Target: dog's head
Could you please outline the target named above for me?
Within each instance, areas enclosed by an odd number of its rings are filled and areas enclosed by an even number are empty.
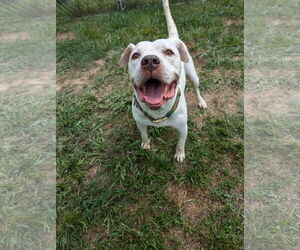
[[[129,75],[139,100],[147,104],[150,108],[155,109],[159,108],[175,95],[175,91],[180,77],[182,66],[182,61],[187,63],[189,59],[188,55],[188,51],[185,45],[181,40],[172,38],[168,39],[160,39],[153,42],[144,41],[134,45],[130,43],[123,53],[119,61],[119,65],[123,67],[128,65]]]

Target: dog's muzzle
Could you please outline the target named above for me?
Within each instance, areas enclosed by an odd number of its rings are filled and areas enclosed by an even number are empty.
[[[166,103],[167,100],[172,98],[174,96],[177,84],[177,81],[174,81],[169,84],[166,84],[159,80],[154,78],[150,78],[141,86],[135,86],[137,93],[139,101],[146,103],[149,107],[153,109],[157,109],[161,107],[162,105]]]

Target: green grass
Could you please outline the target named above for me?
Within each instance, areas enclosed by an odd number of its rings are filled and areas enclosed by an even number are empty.
[[[14,39],[10,40],[0,39],[0,46],[1,54],[0,59],[1,67],[0,72],[1,76],[13,76],[20,73],[44,70],[54,63],[55,57],[55,19],[53,18],[55,7],[52,0],[44,0],[40,1],[34,0],[27,0],[16,3],[9,4],[4,2],[0,4],[0,20],[1,22],[0,33],[7,34],[17,34],[21,32],[25,34],[24,39]]]
[[[249,101],[247,106],[253,108],[245,114],[245,136],[246,140],[245,147],[245,245],[249,249],[299,249],[299,191],[298,187],[300,159],[299,126],[299,74],[298,70],[300,63],[295,51],[299,50],[297,22],[297,1],[289,1],[284,4],[277,0],[255,1],[246,4],[245,20],[247,20],[248,27],[245,31],[245,70],[249,74],[245,76],[246,96],[255,97],[258,103]]]
[[[1,227],[0,232],[1,238],[0,243],[1,249],[20,248],[38,249],[39,246],[45,249],[49,249],[53,248],[53,226],[55,222],[55,200],[53,196],[55,193],[53,177],[53,162],[55,158],[55,150],[54,152],[55,139],[51,135],[55,126],[54,107],[54,97],[45,96],[39,97],[27,95],[17,96],[5,95],[1,94],[1,109],[0,111],[2,119],[0,124],[1,130],[0,136],[1,140],[0,181],[0,185],[1,193],[0,197],[1,205],[0,215]]]
[[[55,19],[53,14],[54,6],[51,0],[26,0],[22,1],[1,1],[0,6],[0,62],[1,66],[0,73],[1,84],[0,97],[0,137],[1,141],[0,154],[0,249],[54,249],[55,227],[55,150],[55,104],[54,81],[50,82],[40,77],[53,76],[55,59]],[[18,34],[12,39],[4,39],[12,35]],[[18,38],[19,33],[26,35]]]
[[[117,61],[122,51],[128,43],[165,37],[167,33],[161,3],[148,1],[146,7],[142,10],[133,6],[122,13],[115,12],[111,9],[105,9],[101,14],[85,16],[96,12],[74,15],[63,12],[58,20],[57,33],[74,31],[75,36],[74,40],[57,41],[57,72],[63,78],[69,78],[89,68],[94,61],[104,57],[105,63],[96,75],[85,81],[80,92],[73,93],[75,86],[68,86],[57,94],[57,249],[112,249],[180,249],[187,247],[209,249],[243,249],[243,244],[243,142],[243,108],[237,97],[234,103],[237,111],[231,112],[221,109],[220,113],[213,113],[215,103],[207,103],[212,108],[202,112],[194,106],[189,109],[189,133],[186,146],[187,160],[181,165],[176,163],[173,158],[176,142],[176,132],[170,128],[150,129],[150,136],[153,144],[150,151],[145,151],[140,148],[141,139],[131,114],[132,88],[129,83],[126,70],[118,68]],[[203,64],[203,69],[199,74],[202,82],[201,89],[221,97],[224,89],[243,91],[243,61],[235,57],[243,55],[243,25],[240,21],[243,17],[243,2],[233,1],[212,1],[205,3],[198,1],[187,1],[182,4],[172,4],[171,9],[182,39],[187,43],[197,65]],[[209,206],[192,221],[190,216],[194,214],[188,205],[194,203],[200,212],[202,208]],[[183,197],[180,206],[176,201],[177,197],[181,198],[179,189],[188,193],[188,199]],[[213,73],[216,69],[222,72],[236,72],[232,74],[217,75]],[[224,20],[230,18],[234,22],[229,26],[224,25]],[[191,89],[189,82],[187,92]]]
[[[283,114],[278,114],[275,109],[271,110],[265,117],[252,117],[247,118],[245,130],[245,138],[247,138],[245,149],[247,153],[245,159],[245,209],[245,241],[248,247],[255,248],[260,248],[262,245],[268,248],[280,248],[297,249],[299,244],[299,228],[297,224],[300,210],[297,204],[299,200],[299,191],[297,187],[299,178],[299,156],[300,148],[299,139],[300,137],[299,130],[295,129],[299,126],[299,101],[295,99],[288,104],[292,111],[287,111]],[[300,91],[296,89],[293,91]]]

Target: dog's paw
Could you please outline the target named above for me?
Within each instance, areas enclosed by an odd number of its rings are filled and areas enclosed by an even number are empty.
[[[149,150],[150,148],[150,141],[148,142],[142,142],[141,147],[143,148],[141,149]]]
[[[174,156],[174,158],[175,158],[177,162],[182,163],[185,159],[185,153],[183,152],[176,152]]]
[[[203,100],[201,101],[200,101],[198,105],[200,109],[206,109],[207,107],[207,105],[205,101]]]

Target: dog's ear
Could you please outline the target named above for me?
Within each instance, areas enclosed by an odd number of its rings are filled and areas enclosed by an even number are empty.
[[[186,46],[182,41],[178,39],[177,41],[176,39],[176,46],[179,52],[181,60],[182,61],[186,63],[189,61],[189,54],[188,50]]]
[[[128,64],[130,55],[135,46],[135,45],[131,43],[132,44],[129,44],[127,48],[126,48],[122,54],[120,59],[119,60],[119,65],[120,67],[124,67]]]

